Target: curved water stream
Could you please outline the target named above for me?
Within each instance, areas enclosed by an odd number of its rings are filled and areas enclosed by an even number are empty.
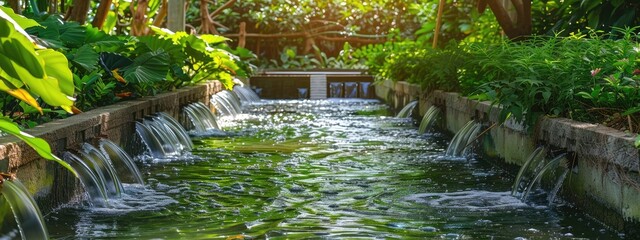
[[[411,120],[381,116],[387,107],[375,101],[355,100],[329,101],[273,101],[256,104],[224,128],[238,135],[226,138],[208,138],[195,141],[193,154],[202,157],[141,166],[141,171],[146,174],[147,191],[128,191],[125,195],[140,199],[169,197],[174,200],[152,208],[126,211],[69,207],[49,215],[47,221],[51,236],[59,238],[176,239],[365,239],[430,239],[435,238],[458,239],[537,239],[586,237],[591,238],[616,238],[621,237],[567,206],[528,205],[511,196],[510,191],[514,176],[487,160],[464,161],[457,159],[447,160],[444,154],[448,138],[437,134],[419,134]]]

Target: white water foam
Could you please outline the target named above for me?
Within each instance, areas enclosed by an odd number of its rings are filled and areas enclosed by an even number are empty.
[[[500,209],[513,209],[529,207],[527,204],[512,196],[510,192],[469,191],[460,191],[462,192],[444,193],[427,193],[415,194],[405,197],[405,201],[411,201],[416,203],[425,204],[431,207],[437,208],[460,209],[475,211],[482,211]]]
[[[150,188],[137,184],[124,184],[125,190],[120,199],[109,199],[109,203],[110,207],[95,207],[90,209],[92,212],[102,214],[121,214],[136,211],[157,211],[163,209],[169,205],[178,203],[177,201],[161,192],[158,192]]]

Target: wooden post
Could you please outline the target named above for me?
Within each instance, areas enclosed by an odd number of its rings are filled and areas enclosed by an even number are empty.
[[[239,32],[238,39],[239,37],[238,43],[238,47],[245,48],[246,42],[246,22],[241,22],[239,26]]]
[[[185,0],[169,0],[168,4],[169,10],[168,8],[167,27],[168,29],[174,32],[181,31],[185,31]]]
[[[440,0],[439,3],[437,17],[436,22],[436,26],[434,34],[433,45],[432,43],[432,48],[436,48],[437,46],[438,40],[439,34],[440,36],[440,31],[442,23],[442,17],[445,0]]]

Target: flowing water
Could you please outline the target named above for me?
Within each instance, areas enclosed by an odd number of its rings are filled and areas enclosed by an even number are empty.
[[[3,201],[7,202],[11,209],[15,218],[16,225],[19,230],[19,234],[8,233],[8,236],[0,236],[2,238],[13,238],[17,239],[20,237],[25,240],[34,239],[46,239],[49,237],[44,222],[42,215],[35,202],[23,184],[17,180],[7,180],[2,182],[2,189],[0,189],[0,193],[3,197]],[[3,220],[2,225],[6,224]]]
[[[477,137],[482,129],[482,125],[480,123],[476,123],[473,119],[464,125],[453,137],[448,147],[445,152],[446,156],[457,157],[466,157],[471,154],[472,145],[478,140]]]
[[[449,139],[441,134],[420,134],[410,119],[381,116],[387,108],[376,101],[358,100],[292,101],[265,101],[253,105],[237,118],[222,127],[227,131],[236,133],[233,137],[205,138],[194,141],[193,154],[200,157],[139,165],[146,184],[143,190],[125,184],[124,206],[133,206],[124,211],[119,208],[93,208],[74,206],[63,208],[46,217],[49,233],[53,238],[172,239],[465,239],[571,239],[576,237],[610,239],[621,237],[566,205],[526,204],[510,194],[514,175],[488,160],[454,161],[443,158]]]
[[[196,102],[188,105],[184,108],[184,111],[194,127],[193,131],[197,133],[201,133],[213,130],[219,130],[219,125],[216,117],[207,106],[200,102]]]
[[[344,96],[343,87],[344,89],[344,84],[341,82],[330,82],[329,85],[329,98],[343,98]]]
[[[360,88],[360,98],[371,98],[371,82],[360,82],[359,86]]]
[[[398,118],[410,118],[413,113],[413,111],[419,103],[419,102],[415,100],[408,103],[400,110],[396,116]]]
[[[426,112],[421,121],[419,125],[418,131],[421,135],[427,132],[432,130],[434,126],[440,117],[441,113],[441,111],[438,107],[432,106],[426,111]]]
[[[344,85],[345,94],[344,95],[345,98],[357,98],[358,96],[358,83],[356,82],[345,82]]]

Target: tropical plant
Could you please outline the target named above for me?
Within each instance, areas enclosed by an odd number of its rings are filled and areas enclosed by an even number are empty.
[[[138,37],[126,36],[113,36],[90,26],[82,26],[75,22],[66,22],[55,15],[43,15],[38,19],[41,25],[26,29],[40,43],[64,53],[69,60],[77,93],[77,106],[84,110],[113,103],[120,99],[151,95],[164,91],[169,91],[182,86],[196,83],[210,79],[217,79],[223,82],[227,88],[232,88],[234,76],[246,77],[251,71],[251,65],[229,52],[236,51],[248,59],[254,55],[243,49],[233,50],[226,45],[226,38],[213,35],[189,35],[183,32],[173,33],[157,28],[153,28],[155,35]]]
[[[67,67],[68,63],[64,55],[50,49],[38,48],[36,44],[24,30],[22,26],[34,26],[38,24],[16,15],[10,9],[0,8],[0,90],[28,104],[42,113],[42,109],[36,98],[40,98],[49,105],[63,108],[70,113],[73,103],[73,87],[72,74]],[[39,138],[34,137],[20,130],[9,118],[3,117],[0,120],[0,130],[6,132],[19,138],[35,149],[37,153],[45,159],[55,161],[75,174],[75,172],[68,164],[51,153],[51,148],[47,142]]]
[[[166,62],[169,62],[170,68],[176,77],[171,79],[175,88],[187,84],[192,84],[211,79],[216,79],[220,81],[230,90],[233,86],[233,76],[247,77],[252,70],[251,65],[247,64],[240,64],[241,58],[231,53],[231,49],[224,43],[230,39],[216,35],[206,34],[197,36],[188,34],[184,32],[179,32],[173,33],[165,29],[153,28],[158,37],[148,38],[140,38],[142,43],[149,49],[166,49],[170,52],[171,58]],[[253,55],[241,49],[237,51],[244,54],[242,55],[249,58]]]

